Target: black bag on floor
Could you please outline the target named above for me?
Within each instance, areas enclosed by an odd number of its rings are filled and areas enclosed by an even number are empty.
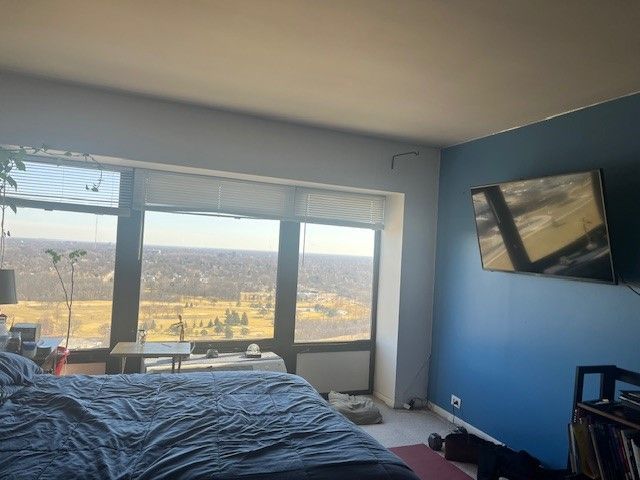
[[[502,477],[512,480],[558,480],[566,478],[566,471],[562,470],[551,470],[543,468],[540,461],[526,452],[522,451],[516,452],[506,447],[491,444],[489,445],[482,445],[479,450],[479,455],[477,480],[497,480]]]
[[[444,455],[446,460],[468,463],[478,464],[480,447],[484,445],[493,446],[494,444],[475,435],[467,433],[452,433],[447,435],[444,441]]]

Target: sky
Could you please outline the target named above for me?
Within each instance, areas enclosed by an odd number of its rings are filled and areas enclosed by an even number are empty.
[[[144,244],[160,246],[178,246],[245,250],[278,251],[279,221],[258,219],[218,217],[155,212],[145,212]],[[27,172],[16,171],[12,173],[18,183],[18,190],[31,198],[52,201],[71,198],[75,203],[90,204],[117,205],[120,181],[119,173],[107,170],[103,171],[101,177],[95,170],[71,166],[32,162],[27,162]],[[7,228],[13,237],[116,243],[117,217],[84,213],[19,208],[17,215],[7,209]],[[300,251],[315,253],[372,256],[374,245],[374,231],[367,229],[312,224],[302,225]],[[90,192],[86,187],[100,182],[99,193]]]
[[[274,220],[216,217],[155,212],[145,212],[144,245],[177,246],[245,250],[278,251],[279,222]],[[6,229],[11,232],[12,237],[115,243],[117,220],[115,216],[59,211],[46,211],[37,209],[19,208],[17,215],[7,209]],[[374,230],[311,224],[303,225],[301,231],[301,251],[304,241],[304,250],[309,253],[373,256]]]

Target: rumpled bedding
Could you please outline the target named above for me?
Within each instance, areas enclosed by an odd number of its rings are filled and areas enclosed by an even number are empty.
[[[294,375],[271,372],[237,371],[150,375],[65,376],[34,375],[32,385],[4,386],[0,409],[0,479],[209,479],[412,480],[418,479],[401,460],[360,429],[333,411],[306,381]]]

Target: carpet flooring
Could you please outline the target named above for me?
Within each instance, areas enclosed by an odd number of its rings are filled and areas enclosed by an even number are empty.
[[[422,480],[471,480],[471,477],[423,444],[417,444],[407,446],[393,447],[389,449],[402,459],[416,474]]]
[[[420,444],[426,444],[430,434],[437,431],[443,438],[456,427],[429,410],[416,410],[392,409],[378,399],[373,396],[373,400],[380,410],[383,417],[383,423],[374,425],[362,426],[361,428],[387,448]],[[477,465],[456,462],[451,463],[463,471],[474,480],[477,474]]]

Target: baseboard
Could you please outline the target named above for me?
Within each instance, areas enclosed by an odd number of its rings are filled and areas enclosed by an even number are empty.
[[[385,403],[388,407],[392,408],[396,408],[394,400],[379,392],[374,390],[373,392],[373,396],[379,399]]]
[[[477,435],[477,436],[494,443],[504,445],[504,443],[492,437],[486,433],[459,418],[460,417],[455,417],[455,424],[462,426],[470,433]],[[429,400],[428,405],[429,410],[451,423],[454,421],[454,416],[449,412],[430,401]]]

